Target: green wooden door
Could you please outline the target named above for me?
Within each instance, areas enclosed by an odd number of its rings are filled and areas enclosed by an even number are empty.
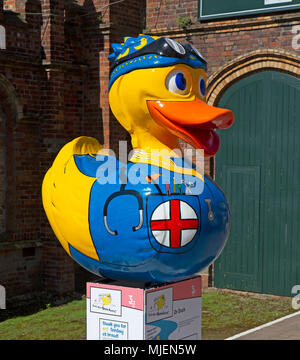
[[[300,141],[300,87],[299,80],[289,75],[271,71],[265,71],[240,80],[227,90],[218,105],[234,110],[236,120],[231,129],[220,132],[221,140],[221,147],[216,159],[216,180],[225,191],[231,208],[231,235],[221,255],[215,263],[215,287],[291,296],[291,290],[293,286],[300,283]]]

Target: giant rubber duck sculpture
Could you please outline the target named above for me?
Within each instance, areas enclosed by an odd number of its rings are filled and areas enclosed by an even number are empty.
[[[206,158],[215,155],[219,148],[219,138],[215,130],[229,128],[233,122],[233,115],[231,111],[210,106],[205,103],[206,87],[206,62],[202,56],[192,45],[180,43],[168,38],[140,35],[135,38],[125,38],[123,44],[113,44],[113,53],[108,57],[112,62],[109,90],[109,100],[111,109],[116,118],[131,136],[133,153],[127,164],[103,149],[96,139],[82,136],[68,143],[61,149],[44,179],[42,190],[44,208],[52,228],[67,253],[77,262],[92,273],[112,279],[158,283],[172,282],[190,277],[210,265],[222,251],[230,231],[230,213],[228,204],[223,192],[210,177],[199,173],[192,163],[173,150],[179,148],[179,138],[198,149],[202,149]]]

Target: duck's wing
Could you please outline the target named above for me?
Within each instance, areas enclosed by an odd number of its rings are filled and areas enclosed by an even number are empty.
[[[51,167],[46,174],[42,186],[42,195],[43,205],[52,229],[66,251],[70,255],[69,244],[86,255],[93,259],[100,260],[94,247],[89,228],[89,201],[91,188],[96,178],[82,172],[76,165],[75,157],[85,155],[96,154],[103,148],[96,139],[89,137],[79,137],[68,143],[61,149]]]

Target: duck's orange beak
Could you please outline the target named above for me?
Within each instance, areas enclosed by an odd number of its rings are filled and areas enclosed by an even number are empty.
[[[232,111],[207,105],[204,101],[197,98],[193,101],[147,101],[149,111],[153,119],[160,125],[167,128],[172,133],[197,149],[204,149],[205,157],[214,156],[217,152],[219,148],[220,142],[218,134],[215,131],[215,129],[225,129],[230,127],[234,120],[234,115]]]

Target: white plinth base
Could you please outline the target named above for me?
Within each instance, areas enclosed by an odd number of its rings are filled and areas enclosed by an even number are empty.
[[[201,303],[202,289],[201,276],[197,276],[186,280],[161,286],[144,287],[144,285],[133,284],[127,285],[125,283],[114,281],[110,281],[99,283],[87,283],[87,296],[86,300],[87,318],[87,340],[201,340]]]

